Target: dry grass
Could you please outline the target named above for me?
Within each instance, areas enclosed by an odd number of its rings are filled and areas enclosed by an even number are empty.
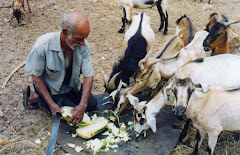
[[[10,8],[0,8],[0,15],[0,81],[1,85],[10,72],[23,61],[26,59],[37,37],[45,33],[53,31],[58,31],[60,23],[61,13],[77,10],[84,12],[89,18],[91,25],[91,32],[88,39],[92,50],[92,59],[95,77],[93,89],[93,94],[99,94],[104,92],[103,81],[100,71],[102,68],[109,74],[113,65],[123,54],[125,49],[122,44],[123,38],[123,34],[118,34],[117,32],[121,26],[121,9],[116,6],[111,10],[109,9],[111,0],[98,1],[92,0],[74,0],[68,1],[60,0],[54,1],[46,0],[36,1],[30,0],[30,4],[32,9],[32,14],[28,13],[28,19],[24,19],[27,25],[18,25],[15,18],[12,23],[8,23]],[[18,137],[22,138],[5,145],[0,145],[1,154],[44,154],[47,148],[48,140],[43,140],[39,146],[33,142],[38,138],[45,136],[51,130],[53,119],[50,114],[43,110],[25,111],[21,103],[22,97],[21,91],[26,84],[31,84],[31,78],[24,68],[21,68],[10,80],[7,84],[5,89],[0,89],[0,108],[4,115],[0,119],[0,134],[10,140]],[[168,36],[175,35],[175,21],[181,16],[186,14],[200,30],[204,29],[210,14],[216,11],[226,15],[230,20],[234,20],[240,18],[240,0],[211,0],[215,10],[203,11],[201,9],[205,1],[201,3],[193,0],[168,0],[169,27]],[[239,143],[235,141],[232,133],[224,132],[220,137],[216,149],[216,154],[239,154]],[[156,7],[146,10],[134,10],[134,14],[143,11],[151,17],[151,25],[156,35],[156,42],[153,51],[160,50],[167,37],[157,32],[160,22]],[[174,149],[173,154],[187,154],[191,152],[193,148],[180,144]],[[240,28],[237,24],[232,26],[233,30],[240,35]],[[56,147],[55,154],[61,154],[65,153],[60,147]],[[10,4],[10,0],[0,1],[0,5],[6,5]],[[201,154],[203,154],[206,147],[206,139],[201,149]],[[56,5],[49,5],[54,2]]]

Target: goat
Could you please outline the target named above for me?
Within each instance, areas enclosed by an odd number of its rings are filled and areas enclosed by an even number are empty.
[[[202,89],[201,85],[195,86],[190,78],[178,79],[174,82],[172,86],[173,92],[178,92],[175,93],[176,101],[176,108],[184,109],[188,118],[192,120],[193,126],[197,128],[199,132],[196,137],[197,137],[197,144],[193,154],[197,154],[199,149],[207,132],[209,138],[208,139],[208,146],[207,151],[209,154],[213,154],[215,146],[217,142],[218,136],[223,130],[229,131],[233,131],[240,130],[240,97],[239,99],[240,93],[240,89],[238,88],[230,90],[226,90],[222,88],[211,88],[207,91]]]
[[[150,89],[150,83],[148,78],[145,79],[141,81],[133,83],[133,85],[128,87],[128,89],[124,89],[119,91],[119,99],[117,108],[115,109],[115,113],[118,113],[124,109],[128,102],[127,95],[128,94],[135,94],[141,91],[141,90],[145,90]],[[184,47],[184,43],[183,42],[179,36],[175,36],[168,40],[163,44],[165,44],[160,52],[157,52],[155,57],[158,59],[165,59],[170,58],[175,54],[181,49]],[[147,72],[146,77],[149,77],[151,74],[152,70],[150,69],[148,73]],[[147,56],[143,59],[148,60],[148,58]]]
[[[218,19],[219,15],[215,12],[215,13],[210,14],[209,21],[206,26],[205,30],[208,32],[210,31],[212,27],[215,23],[217,20],[218,22]],[[221,18],[220,20],[222,21],[219,21],[221,23],[228,22],[228,18],[224,15],[222,14],[220,14]]]
[[[219,15],[218,19],[211,28],[210,32],[209,30],[209,34],[206,38],[203,43],[204,49],[205,51],[212,50],[213,50],[212,56],[213,55],[222,54],[226,53],[235,54],[239,54],[239,46],[240,48],[239,40],[239,36],[232,31],[229,26],[232,24],[239,22],[240,22],[240,20],[238,20],[231,22],[227,22],[221,23],[222,19],[222,17],[223,16]]]
[[[176,31],[176,35],[179,35],[183,41],[184,42],[184,46],[188,45],[193,39],[195,34],[197,31],[197,29],[195,25],[191,22],[190,18],[185,15],[183,16],[182,16],[176,21],[177,27]]]
[[[210,4],[211,0],[208,0],[208,4]],[[203,0],[200,0],[201,3]],[[195,0],[195,1],[196,1],[197,0]]]
[[[155,116],[161,109],[167,105],[175,106],[176,101],[174,95],[179,93],[177,92],[174,93],[174,89],[172,86],[176,79],[176,76],[180,79],[186,78],[186,74],[192,80],[194,84],[200,84],[204,92],[207,92],[208,87],[221,87],[225,89],[232,89],[240,87],[240,81],[239,77],[240,75],[240,71],[235,68],[240,65],[240,56],[236,55],[228,54],[221,54],[223,55],[218,55],[195,60],[184,65],[183,65],[181,69],[177,71],[176,75],[170,78],[167,83],[165,87],[150,101],[146,105],[145,111],[144,115],[146,115],[146,121],[149,126],[155,133],[156,129],[156,120]],[[185,113],[184,109],[175,108],[175,112],[179,115],[183,116]],[[139,128],[138,131],[142,131]],[[140,128],[140,125],[137,126]],[[140,117],[137,119],[141,119]]]
[[[163,34],[166,35],[168,30],[168,21],[167,4],[167,0],[116,0],[117,4],[123,7],[123,15],[122,22],[123,24],[121,28],[118,32],[121,33],[123,33],[125,29],[126,18],[129,22],[132,20],[132,10],[133,8],[137,8],[144,9],[153,7],[155,5],[157,6],[160,17],[161,23],[159,28],[158,31],[161,32],[161,31],[164,27],[164,31]]]
[[[196,29],[194,25],[193,25],[188,17],[184,16],[182,16],[182,17],[178,19],[176,23],[177,23],[178,27],[176,30],[177,31],[177,35],[168,42],[164,44],[166,45],[162,51],[156,59],[152,58],[145,58],[139,62],[139,66],[138,70],[135,74],[135,78],[136,82],[132,87],[128,89],[128,92],[127,91],[125,90],[120,92],[120,99],[118,103],[118,108],[114,111],[118,113],[119,106],[122,105],[121,111],[124,108],[128,102],[126,96],[129,93],[133,95],[138,92],[142,90],[150,89],[159,90],[157,89],[156,89],[159,81],[160,81],[159,73],[157,69],[155,68],[158,68],[158,63],[151,65],[144,65],[151,61],[158,60],[162,60],[163,61],[172,59],[175,56],[172,56],[181,50],[184,46],[184,44],[182,40],[186,41],[186,43],[190,42],[193,38],[195,34]],[[141,75],[141,80],[136,80],[139,75]],[[196,51],[200,51],[199,50],[196,46]],[[140,66],[145,69],[140,69]],[[197,55],[197,52],[194,53]],[[179,38],[182,37],[182,39]],[[182,53],[184,53],[183,50]],[[206,52],[201,52],[204,53]]]
[[[106,74],[104,74],[104,81],[106,90],[109,94],[115,90],[119,84],[121,79],[123,83],[124,83],[128,85],[129,83],[129,79],[136,71],[138,67],[138,62],[145,57],[146,53],[150,50],[155,40],[155,35],[153,31],[150,26],[150,18],[146,15],[144,13],[140,13],[140,14],[134,16],[133,19],[132,23],[130,27],[126,33],[124,39],[124,43],[128,45],[123,58],[121,58],[119,62],[114,65],[112,72],[110,76],[109,81]]]
[[[26,19],[27,16],[26,13],[24,9],[24,0],[13,0],[12,3],[12,9],[10,13],[10,17],[9,22],[11,22],[13,18],[13,16],[15,16],[18,22],[19,23],[20,23],[21,15],[24,15]],[[27,0],[27,3],[28,7],[30,13],[31,11],[31,9],[29,5],[29,0]]]
[[[205,31],[200,31],[196,33],[194,38],[191,43],[190,43],[185,47],[178,52],[175,56],[169,59],[160,60],[158,59],[150,59],[144,63],[143,64],[140,60],[139,64],[139,68],[135,76],[135,81],[139,82],[143,79],[144,79],[145,74],[147,73],[149,69],[147,68],[152,68],[152,72],[149,78],[152,82],[151,83],[150,88],[155,89],[162,78],[169,78],[174,75],[178,68],[180,68],[185,64],[196,59],[203,58],[211,54],[207,53],[203,50],[202,43],[204,39],[209,34]]]
[[[161,50],[161,53],[155,58],[160,60],[169,59],[171,58],[185,46],[192,41],[194,37],[196,32],[196,28],[189,18],[185,15],[181,17],[176,21],[177,26],[176,31],[176,36],[175,36],[165,43],[163,50]],[[139,62],[139,66],[141,66],[144,65],[144,67],[145,70],[147,70],[147,72],[144,72],[144,76],[139,85],[139,82],[135,83],[135,84],[130,91],[132,95],[146,88],[150,88],[151,83],[153,83],[153,81],[151,81],[151,77],[149,80],[149,78],[153,70],[152,71],[151,67],[143,64],[148,64],[145,62],[151,61],[150,59],[146,58]],[[141,70],[139,68],[137,72],[141,72]],[[135,74],[135,80],[137,75],[138,73]],[[155,63],[152,67],[155,68]],[[147,80],[142,80],[145,79]]]
[[[139,134],[151,128],[153,132],[156,132],[156,114],[163,108],[167,105],[171,105],[171,102],[172,104],[174,98],[168,97],[167,98],[168,91],[171,87],[173,81],[171,77],[168,81],[159,92],[155,95],[153,99],[151,99],[148,103],[145,101],[141,101],[139,104],[139,99],[129,93],[128,92],[127,97],[131,104],[134,108],[133,116],[134,118],[134,130]]]

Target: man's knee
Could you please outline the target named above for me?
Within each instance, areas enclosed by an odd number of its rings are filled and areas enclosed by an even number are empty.
[[[88,105],[86,111],[92,111],[96,109],[97,105],[97,98],[92,95],[91,94],[88,101]]]

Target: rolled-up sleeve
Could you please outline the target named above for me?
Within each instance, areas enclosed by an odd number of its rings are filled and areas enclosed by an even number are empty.
[[[43,73],[45,68],[46,61],[44,52],[45,52],[43,47],[40,46],[40,47],[36,49],[34,48],[33,48],[28,57],[27,60],[25,68],[27,71],[38,77],[42,76]]]
[[[91,52],[89,47],[84,53],[83,51],[82,58],[82,66],[81,64],[82,68],[81,69],[83,77],[89,77],[93,76],[93,69],[91,59]]]

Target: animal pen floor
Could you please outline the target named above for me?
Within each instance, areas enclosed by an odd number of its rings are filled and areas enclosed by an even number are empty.
[[[79,10],[85,13],[89,18],[91,25],[91,31],[88,38],[92,51],[92,59],[95,77],[92,94],[100,94],[104,92],[103,79],[100,70],[104,69],[109,75],[113,65],[123,54],[126,47],[123,47],[123,34],[117,33],[121,26],[121,17],[122,9],[116,6],[111,11],[110,6],[111,0],[102,0],[102,2],[93,2],[89,0],[73,0],[69,1],[61,0],[46,0],[36,1],[30,0],[30,5],[33,13],[29,13],[26,7],[28,18],[23,20],[27,24],[23,25],[18,25],[14,17],[12,24],[8,22],[10,8],[0,8],[0,81],[1,85],[13,69],[26,59],[37,37],[48,32],[60,30],[61,13]],[[31,78],[29,73],[24,68],[20,68],[13,76],[7,84],[5,89],[0,89],[0,112],[4,116],[0,116],[0,140],[7,138],[10,142],[5,145],[0,144],[0,154],[45,154],[49,139],[43,140],[41,144],[36,144],[34,141],[39,138],[46,137],[51,130],[53,119],[50,114],[43,110],[25,111],[22,105],[22,96],[21,91],[26,84],[31,84]],[[159,26],[159,16],[156,7],[146,10],[141,10],[135,9],[133,13],[135,14],[143,11],[151,17],[151,25],[156,35],[156,42],[153,51],[157,51],[161,49],[164,42],[171,36],[175,34],[176,27],[175,22],[179,17],[185,14],[189,17],[199,30],[203,30],[208,20],[210,14],[214,12],[218,12],[226,15],[231,20],[240,19],[240,0],[212,0],[213,10],[203,11],[202,7],[208,0],[204,0],[201,4],[198,0],[169,0],[168,3],[169,27],[168,35],[164,36],[157,31]],[[233,133],[227,132],[223,132],[220,136],[215,151],[216,154],[240,154],[240,142],[235,141]],[[195,130],[191,130],[190,146],[178,144],[171,154],[188,154],[192,152],[192,147],[195,143],[191,143],[194,138]],[[54,154],[62,154],[67,153],[57,144]],[[230,27],[240,36],[240,26],[237,24]],[[203,145],[200,150],[200,154],[205,154],[205,150],[207,142],[205,138]],[[8,5],[12,2],[9,0],[0,0],[0,6]],[[56,5],[49,5],[54,3]]]

